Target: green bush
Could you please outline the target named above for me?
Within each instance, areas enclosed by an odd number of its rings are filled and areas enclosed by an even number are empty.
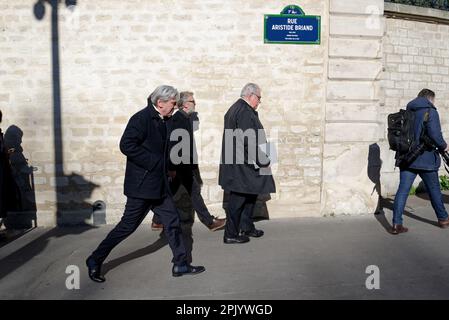
[[[439,177],[440,179],[440,184],[441,190],[449,190],[449,177],[445,175]]]
[[[424,183],[421,181],[418,186],[412,186],[409,192],[409,195],[415,195],[419,193],[423,193],[427,192],[425,188]],[[445,175],[441,176],[439,176],[441,190],[449,190],[449,176]]]
[[[409,5],[413,5],[423,7],[433,8],[438,9],[445,10],[449,10],[449,0],[385,0],[385,2],[397,3]]]

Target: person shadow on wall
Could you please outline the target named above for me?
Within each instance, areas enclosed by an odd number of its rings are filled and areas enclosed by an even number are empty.
[[[89,201],[85,201],[91,198],[93,191],[101,186],[87,180],[82,176],[73,172],[69,175],[65,175],[61,178],[65,178],[66,184],[60,186],[61,198],[63,202],[58,203],[57,224],[59,226],[78,226],[91,227],[93,223],[89,223],[93,216],[93,204]]]
[[[29,229],[37,226],[36,207],[36,201],[34,181],[34,174],[35,168],[29,164],[28,160],[24,155],[24,151],[22,146],[23,132],[17,125],[11,125],[6,131],[4,135],[5,144],[8,149],[12,149],[12,153],[10,153],[9,157],[11,165],[13,179],[16,189],[14,193],[16,201],[15,209],[8,216],[5,222],[5,227],[12,229]]]
[[[388,232],[390,231],[392,226],[390,225],[385,216],[384,206],[388,206],[388,204],[391,200],[384,199],[382,195],[381,180],[381,176],[382,160],[380,156],[380,146],[376,143],[374,143],[369,146],[367,173],[369,178],[374,185],[371,195],[376,193],[378,198],[376,208],[374,212],[374,215],[377,220],[384,228]],[[391,204],[391,210],[392,208],[392,202]]]
[[[18,127],[12,124],[5,133],[5,144],[9,148],[13,148],[14,152],[10,154],[10,160],[14,179],[17,186],[18,199],[17,214],[12,214],[7,220],[8,227],[24,229],[37,226],[37,219],[36,198],[34,180],[34,173],[35,169],[24,156],[24,151],[22,147],[23,131]],[[74,173],[57,178],[68,182],[59,189],[65,202],[58,203],[57,222],[57,226],[86,226],[90,225],[86,221],[90,219],[92,215],[92,204],[85,200],[90,198],[93,192],[99,185],[86,180],[83,176]]]

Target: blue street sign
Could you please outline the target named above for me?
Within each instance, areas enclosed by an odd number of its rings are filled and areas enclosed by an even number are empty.
[[[292,15],[290,14],[272,15],[268,14],[264,16],[264,43],[279,43],[284,44],[288,43],[293,44],[320,44],[321,24],[321,16]]]

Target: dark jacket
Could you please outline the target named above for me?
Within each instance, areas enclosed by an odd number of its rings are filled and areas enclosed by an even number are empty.
[[[226,192],[231,191],[250,194],[266,194],[275,192],[275,186],[273,178],[271,174],[261,174],[261,169],[270,166],[269,159],[266,154],[262,152],[258,146],[267,142],[266,139],[264,129],[258,117],[258,113],[243,99],[239,99],[230,108],[225,115],[224,120],[224,128],[219,176],[219,183]],[[229,134],[225,131],[230,129],[234,133],[236,129],[240,129],[244,132],[249,129],[254,130],[256,139],[255,143],[243,136],[238,136],[234,139],[229,139]],[[239,150],[243,151],[243,159],[238,159]],[[258,130],[262,135],[257,134]],[[251,150],[257,150],[253,153]],[[228,152],[232,152],[231,156]]]
[[[3,134],[0,128],[0,218],[2,218],[6,217],[7,210],[6,201],[6,179],[7,161],[6,148],[4,144]]]
[[[195,137],[194,135],[195,131],[199,130],[199,123],[200,121],[197,112],[193,112],[193,113],[189,115],[189,119],[192,132],[192,164],[193,170],[196,170],[199,175],[198,156],[196,145]]]
[[[145,199],[158,199],[163,197],[168,193],[167,168],[168,155],[166,142],[162,134],[165,130],[166,135],[169,129],[164,127],[164,122],[159,115],[150,102],[147,107],[133,115],[130,119],[127,125],[120,142],[120,149],[123,154],[127,156],[127,160],[124,187],[124,194],[129,197]]]
[[[447,146],[447,144],[443,138],[441,130],[439,115],[435,106],[426,98],[422,97],[418,97],[408,103],[407,110],[415,111],[415,141],[419,141],[422,132],[425,126],[426,133],[433,141],[436,147],[440,150],[444,150]],[[416,158],[416,160],[408,167],[412,169],[427,170],[438,170],[441,163],[440,155],[437,149],[429,148]],[[429,112],[428,120],[426,124],[424,124],[424,117],[426,112]]]
[[[192,173],[192,169],[195,167],[194,162],[194,152],[193,129],[189,115],[182,110],[178,110],[171,118],[169,127],[170,135],[170,146],[169,144],[170,155],[169,170],[188,172]]]
[[[0,218],[5,218],[8,211],[11,211],[19,209],[19,196],[18,189],[13,176],[9,156],[5,142],[2,130],[0,128]]]

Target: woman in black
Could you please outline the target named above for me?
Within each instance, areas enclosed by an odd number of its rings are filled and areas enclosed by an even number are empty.
[[[6,208],[5,199],[6,201],[5,192],[5,172],[6,156],[6,152],[4,144],[3,133],[0,127],[0,218],[5,218],[6,216]],[[0,110],[0,124],[2,120],[2,113]]]
[[[0,218],[5,218],[8,210],[11,209],[11,195],[14,191],[13,184],[11,169],[9,159],[9,153],[13,152],[14,149],[8,150],[4,142],[3,132],[0,127]],[[0,124],[2,120],[2,113],[0,109]]]

